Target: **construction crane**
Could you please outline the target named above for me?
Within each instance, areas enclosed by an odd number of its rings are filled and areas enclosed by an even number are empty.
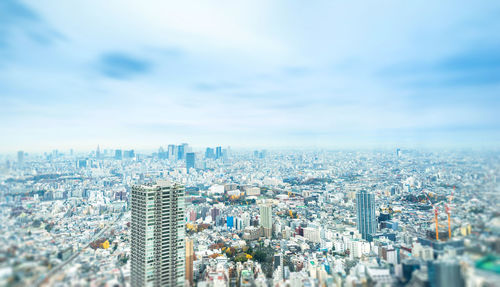
[[[427,199],[434,209],[434,217],[435,225],[436,241],[440,240],[439,239],[439,229],[438,224],[439,226],[438,219],[438,210],[437,206],[435,206],[429,198],[427,194],[423,191],[422,191],[426,197]]]

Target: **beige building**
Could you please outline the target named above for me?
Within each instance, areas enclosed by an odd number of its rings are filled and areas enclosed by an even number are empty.
[[[187,282],[189,282],[189,286],[194,286],[193,283],[193,267],[194,255],[193,240],[188,238],[186,238],[186,255],[185,260],[186,264],[185,277]]]

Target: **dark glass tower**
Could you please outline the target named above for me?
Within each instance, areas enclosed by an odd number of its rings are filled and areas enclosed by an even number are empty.
[[[189,170],[192,168],[195,168],[195,153],[186,153],[186,168],[189,174]]]

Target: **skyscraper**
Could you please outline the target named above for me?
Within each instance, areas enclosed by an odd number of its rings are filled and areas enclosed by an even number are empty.
[[[135,157],[135,153],[134,150],[125,150],[123,153],[123,157],[126,158],[133,158]]]
[[[195,168],[195,153],[186,153],[186,168],[189,174],[189,170],[192,168]]]
[[[122,150],[118,149],[116,150],[115,151],[115,159],[120,160],[122,159]]]
[[[272,206],[270,202],[264,202],[264,203],[260,205],[260,224],[263,229],[264,236],[268,238],[271,238],[272,234]]]
[[[213,159],[215,157],[214,150],[213,148],[207,147],[206,150],[205,154],[205,158],[209,159]]]
[[[217,148],[216,146],[216,151],[215,158],[218,159],[222,157],[222,147],[218,146]]]
[[[182,143],[181,145],[183,146],[184,154],[188,152],[191,152],[191,148],[190,148],[188,143]]]
[[[168,156],[167,152],[164,151],[163,147],[160,146],[159,150],[158,151],[158,158],[160,159],[164,159],[168,158]]]
[[[428,268],[429,282],[431,287],[438,286],[453,286],[460,287],[465,286],[464,278],[463,277],[460,264],[456,259],[450,258],[446,258],[436,261],[428,261]]]
[[[185,152],[184,148],[186,147],[184,145],[180,145],[178,146],[177,147],[177,159],[180,160],[184,159]]]
[[[22,164],[24,160],[24,151],[18,151],[17,154],[17,158],[18,164]]]
[[[96,159],[99,159],[101,154],[100,153],[100,149],[99,144],[96,149]]]
[[[367,239],[368,234],[372,234],[376,232],[375,206],[375,198],[373,193],[368,192],[365,190],[360,190],[356,195],[357,219],[357,224],[358,230],[361,234],[363,239]]]
[[[170,160],[174,160],[177,156],[176,151],[176,146],[172,144],[170,144],[169,143],[168,148],[167,154],[168,152],[168,157]]]
[[[184,214],[184,187],[167,181],[158,181],[158,184],[140,185],[132,186],[131,211],[131,285],[136,286],[184,286],[185,278],[185,267]]]

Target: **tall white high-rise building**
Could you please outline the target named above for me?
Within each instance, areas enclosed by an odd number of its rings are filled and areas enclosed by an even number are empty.
[[[167,181],[159,181],[155,184],[132,186],[131,211],[131,285],[135,287],[144,286],[184,286],[185,278],[185,228],[184,224],[185,194],[184,187]]]
[[[369,234],[375,234],[376,230],[375,205],[375,197],[373,193],[368,192],[365,190],[360,190],[356,195],[357,219],[357,224],[358,230],[361,234],[362,238],[366,240]]]
[[[268,238],[271,238],[272,234],[272,206],[271,202],[267,201],[260,205],[260,224],[263,229],[264,236]]]

